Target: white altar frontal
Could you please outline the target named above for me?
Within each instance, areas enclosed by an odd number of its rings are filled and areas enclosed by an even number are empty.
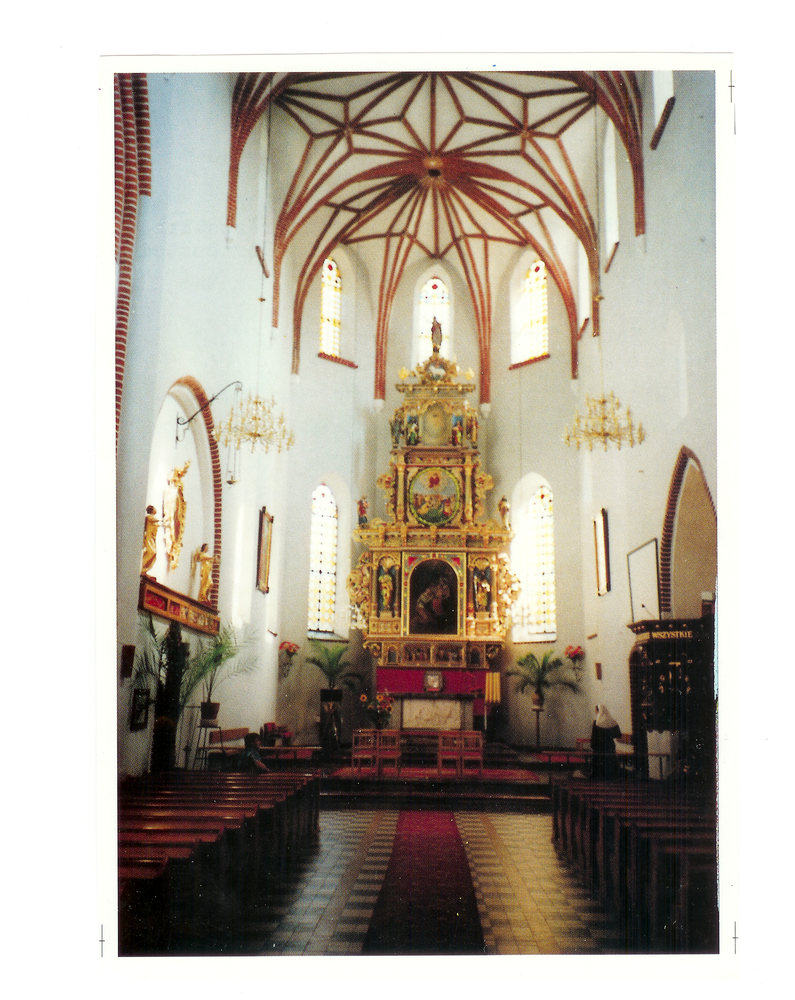
[[[396,694],[392,696],[399,709],[398,718],[394,720],[400,729],[439,730],[473,729],[473,697],[466,695],[446,695],[412,693],[410,694]]]

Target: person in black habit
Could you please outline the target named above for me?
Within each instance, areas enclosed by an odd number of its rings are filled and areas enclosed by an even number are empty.
[[[596,717],[592,725],[591,740],[591,748],[593,753],[591,771],[591,778],[597,780],[609,780],[618,777],[618,764],[616,756],[615,740],[622,734],[620,728],[605,706],[596,705]]]

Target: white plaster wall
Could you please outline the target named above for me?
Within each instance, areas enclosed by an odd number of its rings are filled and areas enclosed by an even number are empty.
[[[225,226],[232,79],[226,75],[165,74],[149,76],[152,147],[153,197],[141,199],[133,274],[132,307],[119,436],[117,483],[118,644],[137,643],[137,599],[143,517],[150,475],[150,455],[157,417],[173,382],[184,375],[197,378],[209,398],[234,379],[242,380],[245,392],[275,393],[289,411],[289,394],[280,394],[283,386],[289,387],[289,348],[270,332],[269,304],[258,301],[267,294],[254,246],[262,243],[263,230],[260,162],[263,151],[259,136],[251,136],[240,166],[238,227],[232,231]],[[223,554],[220,568],[219,611],[223,621],[256,633],[257,672],[227,681],[221,688],[223,726],[246,725],[253,729],[274,716],[276,689],[276,648],[270,632],[280,585],[276,575],[272,594],[261,595],[253,589],[259,507],[275,508],[282,495],[284,456],[243,456],[244,477],[239,485],[223,488]],[[129,733],[130,681],[120,682],[118,704],[119,772],[136,774],[148,766],[150,732]],[[230,389],[212,407],[216,419],[225,415],[233,400]],[[189,504],[188,523],[196,516],[195,504]],[[280,542],[273,539],[277,559]]]
[[[310,495],[319,481],[329,482],[340,505],[340,595],[345,602],[344,577],[360,555],[351,537],[357,498],[368,495],[371,517],[385,517],[384,500],[374,481],[389,465],[388,418],[403,398],[393,389],[401,366],[410,367],[415,290],[429,262],[411,263],[397,292],[389,327],[385,405],[380,413],[373,405],[377,264],[348,248],[344,276],[356,295],[345,300],[343,353],[357,369],[318,359],[319,295],[313,290],[303,311],[299,376],[291,377],[293,297],[302,248],[297,242],[284,259],[278,326],[271,328],[273,280],[264,278],[253,247],[261,245],[272,274],[272,223],[288,177],[291,152],[282,129],[272,129],[275,163],[270,183],[264,184],[265,122],[246,144],[240,170],[237,229],[226,230],[231,77],[176,75],[149,76],[154,194],[141,202],[133,277],[133,300],[118,451],[118,643],[136,643],[138,577],[152,443],[159,412],[175,379],[191,374],[210,397],[232,379],[277,400],[295,434],[295,447],[282,455],[242,456],[241,483],[223,489],[223,559],[220,571],[221,618],[256,630],[257,673],[222,687],[222,724],[257,728],[265,721],[285,722],[305,741],[313,741],[322,674],[305,664]],[[585,648],[585,692],[577,699],[561,691],[552,695],[542,721],[542,740],[567,743],[589,732],[593,704],[604,701],[625,731],[629,729],[628,653],[632,643],[626,553],[653,537],[660,539],[671,472],[683,444],[699,456],[713,499],[717,501],[714,262],[715,254],[713,100],[710,74],[675,74],[677,104],[657,151],[644,150],[647,230],[645,239],[634,239],[630,172],[620,146],[618,164],[620,247],[602,287],[601,338],[581,341],[579,380],[571,381],[568,325],[560,296],[550,285],[550,359],[510,372],[510,281],[518,255],[499,250],[492,260],[494,307],[491,416],[481,421],[481,458],[496,483],[487,503],[488,515],[497,519],[496,502],[530,471],[549,481],[555,499],[558,653],[572,642]],[[562,432],[587,393],[597,392],[612,389],[643,423],[649,438],[640,448],[587,454],[564,446]],[[455,304],[455,352],[459,367],[480,371],[472,304],[454,258],[443,264]],[[120,771],[133,774],[147,766],[150,734],[128,733],[130,683],[119,684]],[[502,738],[529,745],[536,737],[529,699],[514,695],[512,682],[504,682]],[[612,590],[596,598],[591,519],[601,506],[609,511]],[[258,515],[263,505],[275,517],[269,594],[254,588]],[[287,678],[278,679],[277,648],[286,639],[302,647]],[[351,635],[351,656],[363,670],[370,667],[356,631]],[[347,728],[356,721],[357,704],[349,699],[344,707]],[[230,389],[212,408],[218,419],[232,401]],[[503,668],[529,647],[507,646]],[[595,680],[596,661],[602,663],[603,681]]]

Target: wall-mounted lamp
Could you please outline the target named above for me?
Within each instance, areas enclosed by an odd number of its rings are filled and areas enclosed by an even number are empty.
[[[178,417],[176,421],[176,442],[181,442],[185,437],[185,428],[191,423],[193,419],[205,410],[216,399],[227,389],[234,386],[242,391],[242,383],[237,381],[228,384],[217,393],[210,399],[205,402],[202,406],[189,417],[184,420]],[[179,434],[183,428],[181,436]]]
[[[235,381],[226,385],[210,399],[205,402],[198,410],[189,417],[185,419],[177,418],[176,425],[176,442],[184,440],[187,427],[193,420],[197,416],[209,407],[212,402],[220,396],[227,389],[234,386],[237,392],[242,391],[242,383],[239,381]],[[229,485],[233,485],[237,480],[234,458],[230,448],[227,457],[227,469],[225,480]],[[218,431],[217,428],[214,432],[215,439],[218,440]]]

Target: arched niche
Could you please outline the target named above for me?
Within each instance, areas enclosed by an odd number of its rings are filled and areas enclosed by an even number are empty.
[[[670,485],[661,545],[660,568],[660,616],[680,619],[700,617],[702,612],[702,593],[715,593],[717,577],[717,521],[715,508],[699,459],[688,449],[683,447],[679,454]]]
[[[192,377],[182,377],[170,387],[164,399],[156,421],[150,452],[146,504],[153,507],[162,523],[165,491],[170,477],[175,469],[182,469],[189,463],[182,480],[185,503],[185,519],[179,562],[175,567],[169,566],[161,522],[158,535],[156,561],[147,573],[159,582],[180,593],[194,598],[198,595],[199,572],[191,566],[193,553],[206,543],[209,551],[216,557],[209,603],[217,608],[218,569],[221,553],[221,475],[217,444],[212,435],[212,418],[203,387]],[[178,424],[178,420],[185,421],[193,417],[189,424]]]

